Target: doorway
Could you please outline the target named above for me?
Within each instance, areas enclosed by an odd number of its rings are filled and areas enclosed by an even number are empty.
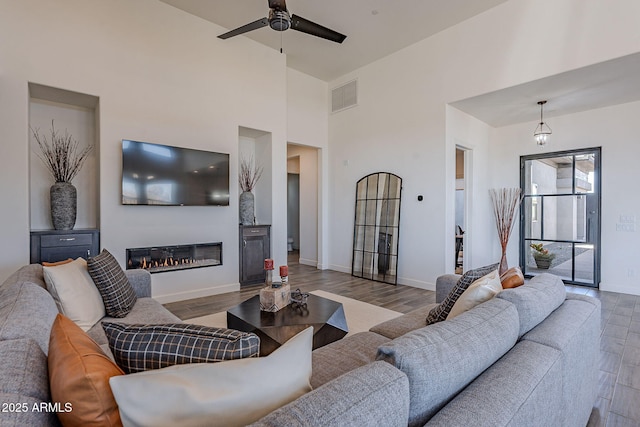
[[[289,143],[287,147],[287,161],[288,185],[287,198],[288,212],[287,249],[291,249],[288,253],[288,262],[292,264],[297,263],[317,267],[319,263],[319,181],[319,152],[318,148]]]
[[[592,148],[525,156],[521,156],[521,186],[523,200],[520,211],[520,265],[524,275],[530,277],[544,273],[550,273],[561,277],[565,283],[594,287],[598,287],[600,280],[600,233],[601,185],[600,175],[601,155],[601,148]]]
[[[456,145],[456,153],[455,157],[456,161],[455,171],[456,175],[455,184],[455,243],[454,266],[454,272],[457,274],[463,274],[465,261],[464,254],[465,234],[467,230],[467,210],[468,206],[467,199],[469,193],[468,188],[469,186],[467,181],[470,174],[466,173],[469,168],[468,155],[469,150]]]

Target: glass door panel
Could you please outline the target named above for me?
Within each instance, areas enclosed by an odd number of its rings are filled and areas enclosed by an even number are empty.
[[[599,172],[600,160],[600,148],[521,157],[521,188],[525,194],[520,214],[521,220],[521,267],[526,277],[547,272],[557,275],[566,282],[589,286],[598,286],[599,281],[600,203]]]

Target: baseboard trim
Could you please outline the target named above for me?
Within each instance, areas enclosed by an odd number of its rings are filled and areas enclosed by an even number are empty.
[[[298,263],[299,261],[299,264],[315,267],[318,265],[317,260],[306,259],[304,258],[299,258]]]
[[[340,272],[351,274],[351,267],[347,267],[343,266],[330,264],[329,267],[330,270],[334,270]]]
[[[593,288],[601,291],[621,293],[625,294],[634,295],[640,295],[640,289],[636,288],[633,288],[633,286],[618,285],[604,282],[600,282],[599,288]]]
[[[399,277],[398,280],[398,284],[400,284],[413,287],[432,291],[436,291],[436,287],[434,283],[427,282],[414,279]]]
[[[232,284],[227,284],[209,288],[194,290],[162,295],[152,295],[155,300],[162,304],[209,296],[240,290],[240,283],[234,283]]]

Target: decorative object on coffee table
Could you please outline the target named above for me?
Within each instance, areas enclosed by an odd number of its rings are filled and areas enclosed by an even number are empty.
[[[271,287],[273,283],[273,275],[274,263],[273,259],[266,259],[264,260],[265,280],[265,284],[267,287]]]
[[[284,284],[288,283],[288,266],[284,265],[279,267],[279,271],[281,280],[281,283]]]
[[[310,294],[302,291],[298,288],[292,292],[290,298],[292,307],[296,309],[303,310],[307,310],[307,301]]]
[[[544,248],[542,243],[535,244],[530,244],[530,246],[533,250],[532,254],[536,264],[537,268],[542,269],[549,269],[553,260],[556,256],[555,254]]]
[[[290,287],[288,284],[274,283],[270,286],[266,286],[260,290],[260,310],[267,312],[276,312],[286,307],[290,302]]]
[[[255,212],[254,207],[255,204],[254,195],[252,191],[255,187],[261,176],[263,171],[263,167],[255,162],[252,155],[250,158],[242,158],[240,162],[239,174],[238,177],[240,188],[242,191],[239,198],[239,207],[240,221],[242,225],[254,225]]]
[[[498,235],[500,241],[502,254],[499,269],[499,274],[505,273],[508,269],[508,265],[506,253],[507,245],[512,231],[515,213],[522,199],[521,190],[518,188],[503,188],[499,189],[491,189],[489,190],[493,206],[494,213]]]
[[[59,230],[72,230],[75,224],[77,209],[77,191],[71,182],[81,169],[93,147],[91,144],[81,149],[78,141],[66,131],[62,136],[55,128],[52,120],[50,140],[37,129],[30,129],[40,149],[39,157],[53,177],[55,182],[50,189],[51,216],[54,229]]]

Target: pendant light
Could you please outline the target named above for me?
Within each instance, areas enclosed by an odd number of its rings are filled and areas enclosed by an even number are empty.
[[[536,104],[540,105],[540,122],[536,128],[534,132],[534,137],[536,141],[537,145],[542,147],[546,145],[552,132],[551,128],[544,122],[543,117],[543,106],[548,101],[544,100],[539,102]]]

